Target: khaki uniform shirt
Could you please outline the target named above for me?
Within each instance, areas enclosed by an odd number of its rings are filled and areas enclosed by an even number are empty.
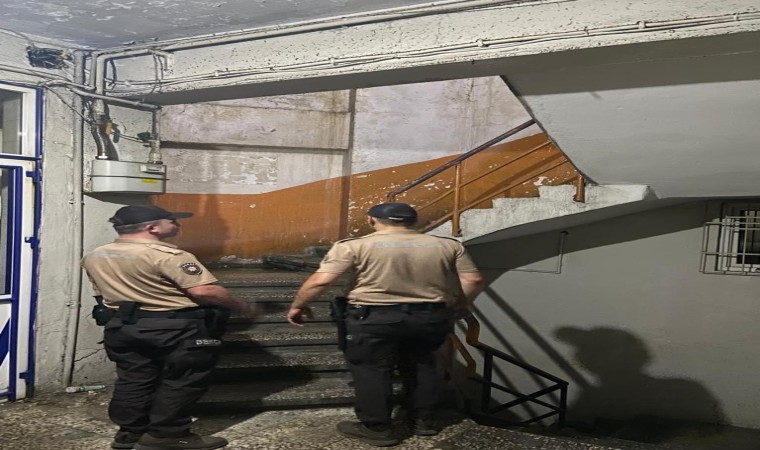
[[[124,301],[133,301],[141,304],[141,309],[152,311],[165,311],[200,306],[182,293],[180,289],[215,283],[217,280],[192,254],[179,249],[174,245],[156,240],[120,238],[113,242],[97,248],[82,259],[82,264],[95,288],[103,297],[105,306],[118,308],[118,303]]]
[[[455,239],[426,235],[413,230],[392,230],[376,232],[359,238],[342,240],[335,243],[323,260],[317,272],[338,273],[350,271],[354,278],[347,296],[351,304],[370,305],[427,302],[445,302],[450,304],[463,295],[458,276],[458,272],[474,272],[478,271],[462,244]]]

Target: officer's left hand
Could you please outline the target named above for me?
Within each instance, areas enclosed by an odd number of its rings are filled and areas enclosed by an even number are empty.
[[[296,326],[303,327],[303,322],[304,318],[315,319],[312,310],[308,306],[301,308],[290,308],[286,316],[289,323]]]

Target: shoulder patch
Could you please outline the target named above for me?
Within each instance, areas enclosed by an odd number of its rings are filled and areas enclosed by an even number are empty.
[[[204,272],[198,264],[191,262],[188,263],[184,263],[179,266],[183,271],[184,272],[190,275],[199,275]]]
[[[166,253],[177,255],[184,253],[184,251],[177,248],[174,248],[163,245],[152,244],[148,244],[147,246],[152,249],[160,251]]]

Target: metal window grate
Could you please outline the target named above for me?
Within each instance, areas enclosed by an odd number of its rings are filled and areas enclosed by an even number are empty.
[[[760,203],[725,204],[720,220],[706,223],[703,232],[703,242],[701,264],[702,273],[760,276]]]

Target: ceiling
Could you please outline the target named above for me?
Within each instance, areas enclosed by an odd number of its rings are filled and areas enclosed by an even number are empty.
[[[0,29],[62,41],[79,46],[99,49],[119,46],[123,44],[155,40],[164,40],[315,20],[338,16],[409,6],[431,4],[422,0],[57,0],[38,2],[31,2],[27,0],[2,0],[3,9],[0,15]]]

